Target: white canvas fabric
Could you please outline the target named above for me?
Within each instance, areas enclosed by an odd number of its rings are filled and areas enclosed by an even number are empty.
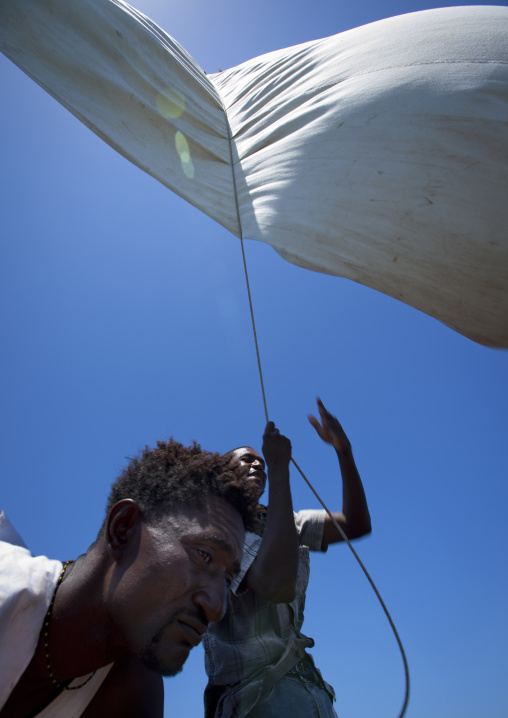
[[[28,665],[35,651],[44,617],[48,609],[52,594],[62,568],[62,563],[42,556],[33,557],[27,548],[0,540],[0,674],[2,678],[0,682],[0,710]]]
[[[34,718],[79,718],[85,710],[99,689],[110,670],[114,664],[112,663],[97,670],[91,680],[78,690],[68,691],[64,691],[42,711]],[[82,684],[86,677],[82,677],[71,682],[70,686]]]
[[[0,676],[0,711],[30,662],[36,649],[42,624],[62,568],[62,563],[42,556],[33,557],[21,537],[3,511],[0,509]],[[88,683],[77,691],[64,691],[41,712],[37,714],[39,718],[79,718],[90,702],[112,667],[112,663],[99,669]],[[82,684],[86,677],[73,680],[69,686]]]
[[[352,279],[415,306],[477,342],[508,347],[508,41],[508,7],[449,7],[391,18],[327,38],[265,55],[209,77],[179,45],[143,15],[119,0],[38,0],[0,0],[0,49],[51,94],[117,151],[240,237],[269,242],[285,259],[307,268]]]
[[[0,541],[26,548],[27,547],[23,539],[12,524],[3,510],[0,510]]]

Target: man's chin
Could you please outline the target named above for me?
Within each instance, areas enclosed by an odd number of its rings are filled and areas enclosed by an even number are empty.
[[[141,657],[141,661],[147,669],[164,677],[171,677],[176,675],[181,672],[190,652],[190,648],[185,648],[180,656],[176,656],[170,659],[165,659],[155,653],[156,652],[147,651],[145,655]]]
[[[183,665],[179,667],[161,667],[157,670],[155,672],[164,677],[172,677],[182,672],[183,668]]]

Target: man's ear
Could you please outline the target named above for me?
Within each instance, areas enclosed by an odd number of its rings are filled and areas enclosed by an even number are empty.
[[[106,539],[109,550],[114,560],[118,563],[127,550],[139,537],[141,526],[141,515],[137,504],[131,499],[123,499],[115,504],[111,509],[108,515],[106,526]]]

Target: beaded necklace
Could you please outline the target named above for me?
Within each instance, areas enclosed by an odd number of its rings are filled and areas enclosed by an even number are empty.
[[[92,678],[95,674],[96,670],[82,683],[76,686],[65,685],[57,680],[54,676],[50,661],[49,652],[49,626],[57,590],[61,583],[67,567],[74,561],[70,560],[63,564],[63,567],[55,587],[52,597],[45,619],[43,627],[44,633],[43,632],[46,664],[49,676],[53,684],[59,688],[65,690],[76,690],[86,685]]]

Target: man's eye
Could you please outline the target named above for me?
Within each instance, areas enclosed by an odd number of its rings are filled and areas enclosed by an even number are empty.
[[[197,551],[198,555],[202,558],[204,562],[208,564],[211,562],[212,558],[210,553],[201,549],[197,549]]]

